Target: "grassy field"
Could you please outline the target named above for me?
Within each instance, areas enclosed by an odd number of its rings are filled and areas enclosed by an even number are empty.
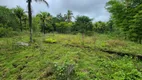
[[[142,45],[138,44],[111,36],[109,35],[99,34],[95,34],[92,36],[85,36],[82,40],[82,38],[81,34],[74,35],[68,34],[60,34],[52,33],[44,35],[42,35],[39,33],[34,34],[34,43],[30,44],[30,46],[21,46],[16,43],[19,42],[23,42],[28,43],[29,39],[29,37],[27,33],[23,33],[18,36],[7,38],[0,38],[0,80],[125,80],[141,80],[142,78],[142,61],[137,58],[136,56],[138,55],[142,55]],[[104,51],[107,50],[112,51],[118,53],[122,53],[125,55],[121,56],[116,54],[110,54]],[[124,53],[136,55],[135,56],[128,56]]]

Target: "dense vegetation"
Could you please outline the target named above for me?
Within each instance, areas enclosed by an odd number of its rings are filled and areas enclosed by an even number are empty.
[[[121,34],[122,32],[127,40],[128,39],[132,41],[139,42],[137,43],[142,43],[142,27],[141,27],[142,25],[141,20],[142,16],[142,12],[141,7],[142,9],[142,3],[141,5],[142,1],[140,0],[111,0],[107,3],[106,8],[111,14],[111,19],[113,23],[113,27],[117,27],[121,32],[122,30]]]
[[[82,15],[74,16],[72,11],[68,10],[65,14],[60,13],[55,16],[47,12],[41,12],[34,16],[32,16],[31,4],[31,0],[27,0],[28,6],[28,16],[26,13],[20,6],[11,9],[0,5],[0,80],[141,80],[142,78],[142,32],[142,25],[141,21],[142,15],[142,0],[109,0],[106,4],[106,9],[111,13],[111,17],[109,21],[105,22],[102,21],[92,22],[95,21],[87,16]],[[49,6],[48,2],[44,0],[33,0],[34,1],[38,2],[39,1],[43,2]]]

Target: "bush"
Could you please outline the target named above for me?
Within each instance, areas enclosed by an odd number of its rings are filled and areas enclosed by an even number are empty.
[[[58,42],[54,39],[50,38],[47,39],[46,38],[44,42],[47,43],[56,43]]]
[[[77,80],[75,79],[77,76],[75,72],[75,66],[74,65],[67,62],[65,62],[65,63],[61,65],[55,64],[54,68],[55,70],[56,79],[59,80]]]
[[[0,37],[8,37],[13,35],[13,33],[12,28],[6,28],[8,29],[1,27],[0,28]]]

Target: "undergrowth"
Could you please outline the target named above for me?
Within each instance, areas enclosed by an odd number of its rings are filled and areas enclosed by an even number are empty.
[[[95,34],[94,36],[85,36],[84,40],[84,44],[82,44],[82,38],[80,34],[76,35],[64,34],[48,34],[44,35],[40,34],[37,33],[34,37],[35,42],[29,46],[25,46],[17,45],[16,43],[20,41],[20,42],[24,42],[28,43],[29,38],[28,35],[22,34],[21,35],[23,36],[17,36],[10,38],[1,38],[0,41],[0,79],[3,80],[17,80],[15,79],[21,80],[19,79],[26,80],[79,80],[141,80],[142,78],[142,62],[137,59],[138,58],[135,59],[130,56],[119,56],[115,54],[109,54],[105,52],[100,51],[98,48],[114,50],[124,51],[129,52],[136,52],[135,54],[139,53],[140,55],[141,51],[140,49],[141,45],[137,44],[127,41],[117,39],[110,36],[102,35]],[[49,42],[45,43],[44,40],[48,39]],[[89,46],[89,48],[85,47]],[[54,41],[53,40],[55,40],[55,44]],[[68,46],[71,45],[73,46]],[[125,50],[120,50],[123,49]]]

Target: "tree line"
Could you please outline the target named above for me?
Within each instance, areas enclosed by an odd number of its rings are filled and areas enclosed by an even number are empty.
[[[40,31],[41,32],[44,34],[51,32],[66,33],[74,33],[72,34],[81,33],[86,34],[88,35],[94,32],[104,33],[111,30],[110,29],[108,24],[109,24],[108,22],[104,22],[100,21],[96,22],[93,23],[93,19],[92,19],[87,16],[82,15],[84,16],[77,15],[79,16],[74,17],[73,13],[71,10],[68,10],[65,15],[60,13],[55,16],[52,15],[48,12],[41,12],[34,16],[32,16],[32,28],[34,32]],[[17,31],[22,32],[24,30],[28,30],[31,28],[27,25],[31,24],[29,22],[29,18],[25,10],[18,6],[15,8],[10,9],[6,7],[2,6],[0,6],[0,11],[1,13],[0,18],[1,16],[0,25],[1,25],[0,28],[1,30],[4,29],[8,30],[10,29],[14,31]],[[1,38],[3,36],[1,31]],[[74,18],[74,21],[73,19]]]

